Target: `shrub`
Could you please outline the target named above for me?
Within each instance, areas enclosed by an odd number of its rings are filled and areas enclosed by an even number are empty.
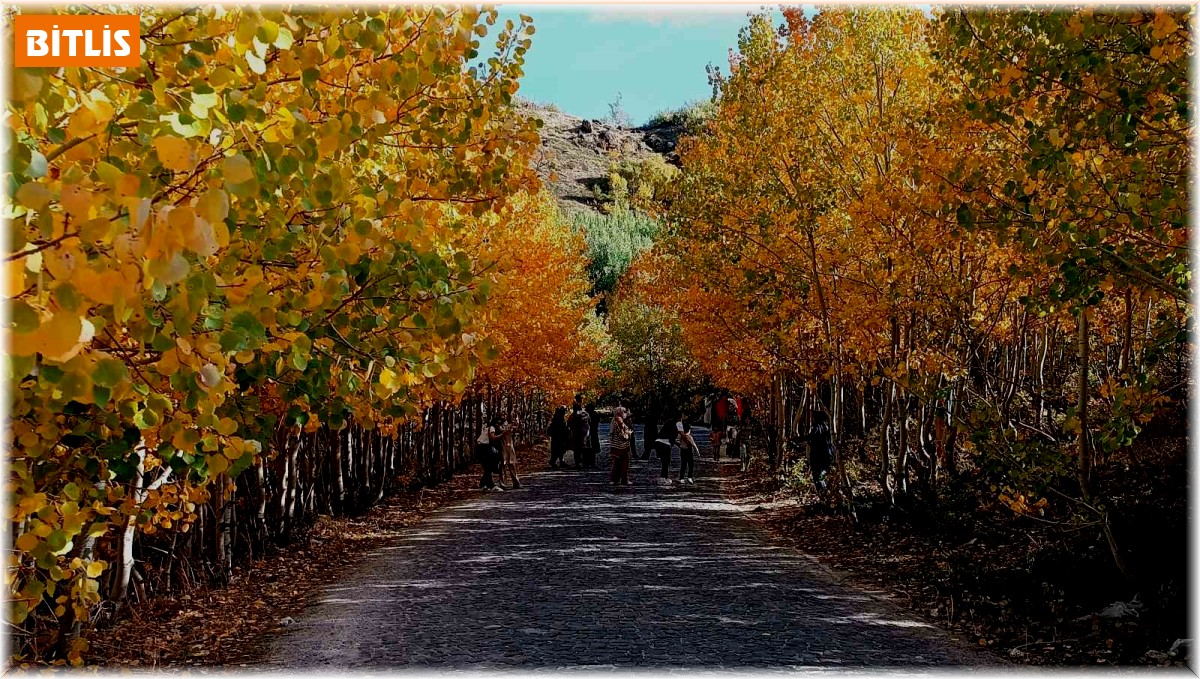
[[[618,127],[628,127],[632,126],[632,121],[627,112],[623,109],[622,102],[622,96],[619,92],[613,101],[608,104],[610,112],[606,119],[611,124]]]
[[[715,110],[715,106],[711,100],[698,100],[685,104],[680,107],[659,112],[653,115],[648,122],[648,126],[675,125],[681,125],[690,131],[694,131],[710,118]]]
[[[635,256],[650,247],[658,230],[658,225],[655,220],[637,211],[625,208],[617,208],[610,214],[599,214],[591,212],[576,212],[571,215],[573,226],[584,235],[589,259],[589,272],[593,285],[592,294],[613,292],[620,278],[628,269]]]
[[[641,159],[623,159],[610,166],[609,175],[610,198],[615,209],[630,208],[646,210],[660,194],[661,190],[678,175],[679,170],[658,154]]]

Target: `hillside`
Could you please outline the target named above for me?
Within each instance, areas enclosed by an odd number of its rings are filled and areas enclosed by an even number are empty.
[[[534,161],[536,170],[566,212],[585,210],[599,212],[596,191],[603,192],[607,190],[609,167],[614,161],[622,159],[642,159],[656,154],[674,162],[674,148],[684,127],[675,124],[651,125],[634,128],[616,126],[596,119],[585,119],[523,101],[519,108],[528,115],[542,120],[542,146]]]

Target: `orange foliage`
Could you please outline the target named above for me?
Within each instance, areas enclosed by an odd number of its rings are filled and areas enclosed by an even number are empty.
[[[492,386],[542,390],[554,401],[564,401],[595,377],[601,350],[602,334],[593,314],[594,300],[589,298],[583,237],[568,227],[548,194],[520,195],[492,228],[479,230],[480,244],[494,260],[488,275],[494,287],[488,305],[489,313],[482,332],[493,340],[500,356],[478,370],[477,381]]]

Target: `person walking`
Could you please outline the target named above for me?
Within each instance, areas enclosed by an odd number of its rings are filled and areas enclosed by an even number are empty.
[[[661,427],[653,446],[655,453],[659,458],[661,467],[659,484],[670,484],[669,474],[672,456],[672,445],[676,437],[676,424],[669,419]]]
[[[741,442],[741,423],[738,402],[731,394],[725,400],[726,405],[723,420],[723,428],[724,432],[722,439],[725,443],[726,457],[740,458],[739,449]]]
[[[638,459],[638,450],[636,430],[631,410],[621,401],[617,401],[617,405],[613,408],[613,416],[621,418],[624,424],[630,431],[630,461]]]
[[[826,476],[832,466],[835,453],[828,416],[825,412],[817,411],[813,413],[811,428],[806,437],[809,447],[809,464],[814,483],[822,495],[827,489]]]
[[[723,436],[725,432],[725,421],[728,405],[726,399],[718,394],[713,403],[710,430],[710,439],[714,460],[720,461],[721,444]]]
[[[740,458],[741,463],[740,468],[741,472],[748,472],[750,467],[750,457],[749,422],[738,429],[736,452]]]
[[[680,484],[686,483],[694,485],[694,459],[699,456],[699,449],[691,433],[691,427],[681,415],[677,428],[681,461],[678,479]]]
[[[504,423],[502,427],[502,458],[498,480],[502,488],[506,470],[511,477],[512,481],[511,488],[521,488],[521,483],[516,472],[517,458],[515,447],[515,439],[520,431],[520,420],[515,418]]]
[[[499,456],[495,448],[502,436],[498,418],[493,418],[485,422],[477,439],[476,452],[476,458],[484,469],[479,484],[480,489],[495,490],[504,490],[503,486],[497,486],[492,476],[496,469]]]
[[[581,399],[578,397],[572,407],[573,411],[568,421],[570,436],[570,449],[574,451],[574,467],[581,470],[584,466],[583,461],[590,427],[587,414],[580,403]]]
[[[586,465],[588,469],[597,469],[596,463],[601,447],[599,433],[599,427],[600,421],[596,411],[596,404],[593,402],[587,405],[586,410],[589,420],[589,440],[588,453],[586,461]]]
[[[612,470],[610,476],[611,485],[629,485],[629,468],[631,453],[632,429],[626,425],[624,418],[620,415],[614,415],[609,431],[610,457],[612,461]]]
[[[566,420],[566,406],[557,406],[547,433],[550,439],[550,454],[549,469],[559,469],[562,464],[569,441],[569,430]]]

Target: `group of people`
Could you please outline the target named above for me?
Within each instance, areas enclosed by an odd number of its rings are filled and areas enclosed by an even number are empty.
[[[749,464],[749,447],[742,434],[740,424],[748,414],[748,405],[745,400],[726,395],[714,398],[706,407],[704,421],[710,428],[710,437],[714,458],[719,460],[723,447],[730,452],[730,457],[742,457],[742,471],[747,471]]]
[[[673,420],[669,420],[662,425],[652,446],[652,451],[660,460],[660,484],[670,483],[670,469],[672,458],[672,447],[677,446],[680,452],[680,466],[678,478],[679,483],[695,484],[694,475],[695,458],[699,456],[699,447],[692,435],[690,425],[681,414]],[[649,460],[650,450],[644,458]]]
[[[644,459],[649,460],[652,451],[660,460],[660,484],[669,484],[673,445],[679,446],[681,461],[678,483],[694,484],[694,462],[699,453],[699,448],[692,436],[690,424],[680,415],[674,422],[669,421],[662,426],[651,450],[646,452]],[[619,404],[614,410],[609,433],[610,455],[612,462],[610,481],[612,485],[630,485],[629,472],[631,459],[636,455],[636,448],[630,410]]]
[[[483,469],[479,488],[502,491],[507,490],[503,485],[506,472],[511,478],[511,487],[520,488],[521,484],[516,471],[517,459],[515,447],[515,438],[520,434],[520,418],[508,418],[496,416],[485,421],[476,443],[476,457]],[[497,475],[499,479],[493,479],[493,474]]]
[[[550,455],[549,468],[558,469],[567,467],[565,460],[566,453],[570,450],[573,454],[572,467],[579,469],[595,469],[600,444],[598,431],[599,421],[594,402],[584,407],[582,396],[576,395],[569,418],[566,407],[558,406],[552,418],[548,431],[550,442]]]
[[[580,469],[597,469],[596,461],[601,445],[599,433],[599,420],[594,403],[584,406],[582,396],[577,396],[568,416],[566,407],[560,406],[556,409],[547,433],[550,439],[549,469],[563,469],[569,466]],[[692,436],[690,424],[681,415],[663,425],[659,432],[651,451],[647,451],[644,459],[648,460],[652,452],[659,457],[661,468],[660,483],[669,483],[672,446],[679,446],[681,461],[678,483],[694,484],[695,459],[699,454],[699,447]],[[631,460],[637,454],[630,410],[619,403],[614,409],[608,436],[611,463],[610,482],[614,485],[630,485],[629,470]],[[574,458],[570,466],[565,461],[567,451],[572,451]]]
[[[599,419],[594,402],[584,406],[582,396],[576,396],[569,416],[565,406],[557,406],[547,433],[550,440],[549,469],[597,469],[596,460],[600,450]],[[496,416],[486,421],[477,439],[476,456],[484,468],[479,487],[492,490],[506,490],[503,484],[506,475],[511,478],[511,487],[519,489],[515,440],[520,431],[519,419]],[[658,457],[660,468],[659,484],[669,484],[673,449],[677,447],[681,453],[677,484],[694,484],[695,460],[701,454],[690,425],[682,413],[661,425],[653,443],[642,459],[649,461],[652,454]],[[610,483],[614,485],[629,485],[630,462],[637,454],[631,411],[619,403],[614,409],[608,435],[611,462]],[[834,460],[834,450],[828,416],[820,411],[814,413],[811,431],[794,441],[808,446],[810,471],[817,487],[823,492],[827,487],[826,478]],[[705,421],[709,424],[714,456],[719,460],[722,435],[730,443],[742,444],[737,428],[745,411],[745,405],[732,397],[718,399],[705,413]],[[747,468],[748,446],[740,445],[744,472]],[[565,457],[570,450],[574,459],[568,464]]]

